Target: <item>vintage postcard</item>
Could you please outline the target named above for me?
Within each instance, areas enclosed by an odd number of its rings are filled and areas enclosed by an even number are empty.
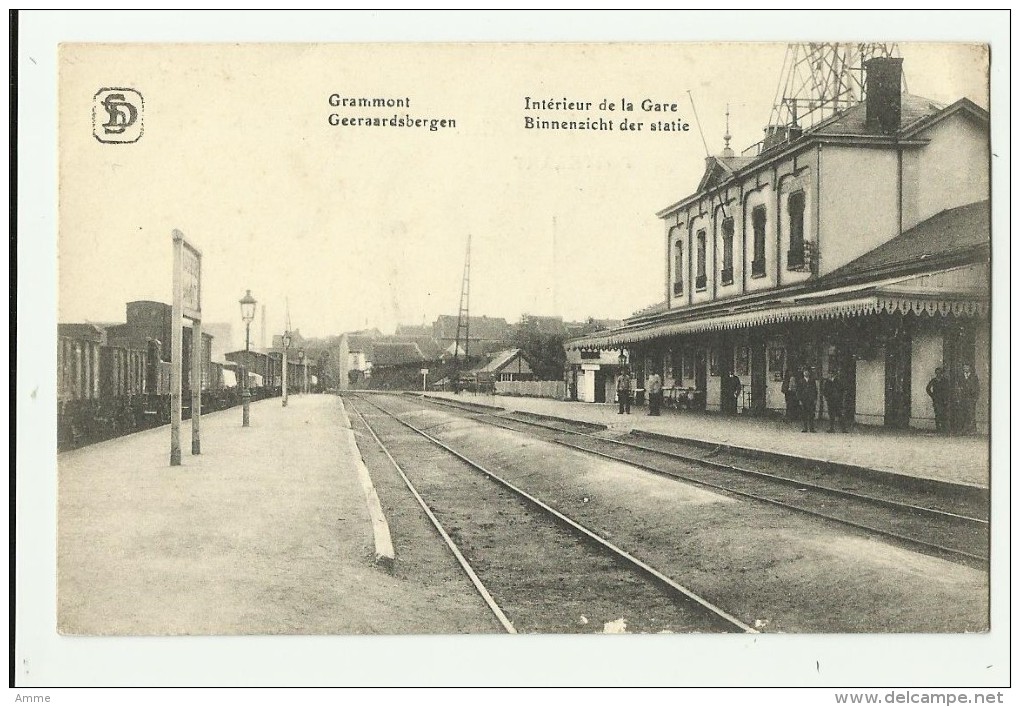
[[[64,41],[57,48],[56,376],[39,394],[51,395],[55,417],[55,631],[69,651],[90,637],[338,637],[411,636],[412,652],[439,637],[512,634],[585,636],[585,651],[615,640],[648,641],[695,662],[711,640],[715,657],[802,635],[837,662],[865,635],[910,642],[931,668],[954,660],[970,676],[994,648],[965,653],[938,648],[967,635],[991,647],[1006,625],[991,590],[1009,489],[991,455],[1002,434],[991,399],[1001,374],[991,277],[996,247],[990,45],[984,42],[827,41],[819,25],[817,41],[263,42]],[[851,672],[831,666],[820,684],[840,684]],[[681,670],[666,682],[710,685]],[[751,685],[768,682],[756,658]]]

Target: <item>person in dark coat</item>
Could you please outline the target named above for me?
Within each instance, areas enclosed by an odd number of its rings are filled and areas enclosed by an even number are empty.
[[[618,414],[630,414],[631,396],[631,377],[628,369],[624,368],[617,380],[617,395],[619,406]]]
[[[740,395],[742,391],[742,383],[740,379],[735,373],[730,373],[725,380],[726,382],[724,395],[728,397],[726,410],[732,410],[739,413],[740,407]],[[730,399],[734,402],[729,402]]]
[[[848,428],[845,411],[845,399],[846,391],[838,369],[834,369],[823,384],[822,393],[829,418],[829,426],[827,432],[831,433],[835,431],[835,427],[837,423],[841,432],[847,432]]]
[[[798,402],[800,406],[803,423],[802,432],[816,432],[815,425],[815,416],[818,399],[818,387],[817,383],[812,376],[810,369],[804,368],[802,378],[798,380],[796,389]]]
[[[797,385],[798,379],[795,372],[791,371],[787,376],[785,381],[782,387],[782,391],[785,397],[787,419],[792,421],[799,416],[799,407],[797,395]]]
[[[966,435],[975,432],[976,428],[975,406],[979,395],[979,382],[970,365],[964,364],[962,368],[962,373],[958,382],[958,391],[957,395],[961,429]]]
[[[926,392],[932,400],[934,411],[936,432],[944,434],[949,433],[949,411],[951,400],[950,382],[943,367],[935,369],[935,375],[929,382],[926,388]]]

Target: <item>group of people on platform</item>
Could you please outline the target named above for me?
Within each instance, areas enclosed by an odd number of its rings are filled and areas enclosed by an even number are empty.
[[[619,408],[618,414],[629,414],[633,395],[634,381],[628,369],[624,368],[617,380],[617,396]],[[663,387],[661,375],[654,373],[648,377],[646,384],[648,396],[649,416],[660,416],[663,400]]]
[[[833,432],[837,426],[842,433],[848,431],[849,423],[847,391],[838,370],[833,370],[823,381],[820,390],[811,368],[804,368],[800,376],[790,373],[783,386],[782,391],[786,397],[788,419],[798,419],[802,424],[802,432],[815,432],[816,413],[819,420],[823,419],[823,410],[828,411],[829,423],[828,432]],[[933,403],[936,431],[943,434],[970,434],[976,432],[976,418],[975,411],[979,393],[979,382],[970,365],[964,364],[955,381],[951,380],[943,367],[937,368],[934,376],[925,389]]]
[[[943,367],[936,368],[934,376],[926,386],[926,393],[932,400],[934,410],[936,431],[943,434],[970,434],[976,432],[976,418],[975,411],[980,389],[977,377],[969,364],[963,364],[954,382]]]
[[[848,432],[851,426],[848,392],[838,369],[832,369],[819,386],[811,368],[804,368],[799,373],[790,373],[783,384],[788,419],[801,421],[803,432],[817,432],[816,419],[821,422],[827,412],[829,422],[827,432]],[[979,393],[979,382],[970,365],[964,364],[955,381],[951,380],[943,367],[937,368],[925,391],[933,401],[936,431],[945,434],[972,434],[976,427],[975,409]],[[617,380],[618,414],[630,414],[635,382],[628,369],[624,368]],[[660,416],[663,400],[663,384],[659,373],[652,373],[647,380],[649,415]],[[738,399],[743,386],[738,376],[731,374],[724,379],[723,395]]]
[[[811,368],[804,368],[799,376],[793,373],[788,375],[782,387],[782,391],[786,399],[787,415],[789,419],[799,419],[802,423],[802,432],[818,432],[815,426],[816,414],[819,421],[823,420],[824,411],[828,412],[829,422],[827,432],[832,433],[838,428],[840,432],[848,432],[850,427],[847,401],[847,391],[838,369],[832,370],[822,383],[820,390]]]

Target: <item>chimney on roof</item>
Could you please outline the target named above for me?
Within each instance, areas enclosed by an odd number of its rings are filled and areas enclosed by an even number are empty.
[[[901,108],[902,58],[884,57],[877,57],[865,62],[866,76],[866,129],[870,132],[888,134],[896,132],[900,128]]]

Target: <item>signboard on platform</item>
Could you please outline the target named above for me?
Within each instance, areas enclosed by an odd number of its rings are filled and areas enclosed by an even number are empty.
[[[190,381],[191,400],[192,454],[200,454],[201,385],[202,377],[203,351],[201,327],[201,252],[187,241],[180,230],[174,229],[172,233],[173,248],[171,352],[171,443],[170,466],[181,465],[180,428],[182,419],[183,339],[182,318],[189,318],[192,322],[191,371]]]
[[[183,314],[190,319],[201,319],[201,252],[186,241],[182,239],[182,278]]]

